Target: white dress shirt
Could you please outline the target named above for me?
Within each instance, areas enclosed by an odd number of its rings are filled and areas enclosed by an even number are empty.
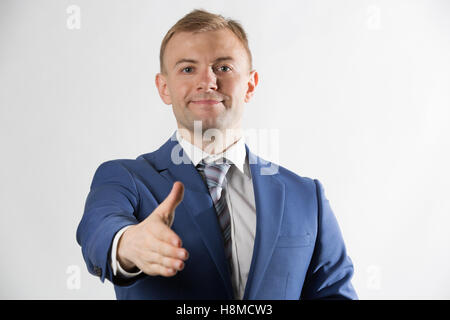
[[[232,266],[233,270],[232,283],[235,299],[242,299],[244,294],[252,257],[256,230],[256,211],[252,180],[248,160],[246,156],[245,144],[243,138],[241,138],[224,152],[220,154],[209,154],[182,138],[177,129],[176,137],[182,148],[195,167],[202,159],[206,163],[210,163],[223,157],[233,164],[228,171],[224,183],[226,183],[225,190],[226,201],[229,209],[231,225],[232,257]],[[120,276],[124,278],[129,278],[139,275],[142,271],[134,273],[127,272],[121,267],[116,258],[117,252],[117,244],[122,234],[130,226],[127,226],[117,232],[114,238],[111,253],[111,262],[114,275]]]

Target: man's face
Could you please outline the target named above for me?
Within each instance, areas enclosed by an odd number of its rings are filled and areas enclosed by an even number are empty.
[[[250,100],[258,81],[258,74],[254,71],[250,71],[248,55],[238,38],[228,29],[198,33],[186,32],[175,33],[166,46],[164,57],[165,74],[157,74],[156,83],[160,96],[165,103],[173,106],[173,111],[179,127],[194,132],[194,120],[202,121],[202,130],[216,128],[221,130],[241,128],[241,122],[244,104]]]

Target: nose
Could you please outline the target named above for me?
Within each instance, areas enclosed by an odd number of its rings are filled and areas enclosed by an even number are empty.
[[[199,78],[198,87],[197,85],[197,90],[205,90],[203,91],[217,90],[218,87],[216,75],[212,69],[208,67],[200,73]]]

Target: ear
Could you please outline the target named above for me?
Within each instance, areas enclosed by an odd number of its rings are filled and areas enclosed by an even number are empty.
[[[247,103],[248,103],[253,95],[254,95],[255,89],[257,85],[259,80],[259,76],[256,70],[252,70],[250,73],[250,79],[249,77],[248,88],[245,97],[244,101]]]
[[[165,76],[161,73],[158,73],[155,78],[155,83],[158,90],[160,96],[164,103],[168,105],[171,105],[172,103],[167,84],[167,80]]]

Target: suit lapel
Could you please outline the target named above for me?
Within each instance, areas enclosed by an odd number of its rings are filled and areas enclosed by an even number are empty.
[[[220,227],[218,223],[213,203],[208,190],[198,172],[184,152],[174,135],[155,153],[154,158],[155,167],[168,181],[168,189],[167,193],[169,193],[172,186],[175,181],[181,181],[184,185],[184,198],[176,211],[183,209],[191,218],[197,230],[191,230],[198,233],[204,243],[222,278],[225,287],[230,298],[233,298],[233,293],[230,274],[228,270]],[[185,214],[182,212],[176,212],[175,217],[179,214]]]
[[[233,292],[222,240],[220,227],[218,223],[214,206],[208,191],[201,177],[177,141],[174,134],[160,149],[153,153],[152,160],[156,168],[169,183],[165,186],[167,195],[175,181],[181,181],[185,186],[184,198],[177,210],[176,216],[185,212],[190,216],[197,230],[192,232],[198,232],[218,270],[221,276],[229,297],[233,298]],[[244,299],[255,299],[263,278],[272,256],[280,229],[284,208],[285,186],[278,178],[278,174],[270,171],[271,162],[267,162],[253,154],[246,145],[246,149],[252,178],[257,218],[255,240],[251,264],[244,294]]]
[[[263,160],[250,152],[246,144],[246,148],[249,161],[255,198],[256,213],[257,215],[255,241],[251,265],[244,295],[244,299],[256,299],[257,292],[263,278],[272,256],[280,229],[284,208],[285,186],[278,178],[278,171],[271,170],[272,163]]]

